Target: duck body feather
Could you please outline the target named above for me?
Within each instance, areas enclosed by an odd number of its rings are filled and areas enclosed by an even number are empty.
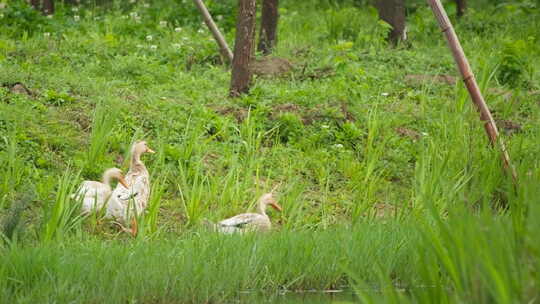
[[[140,163],[131,168],[126,175],[125,178],[129,188],[118,186],[115,188],[108,203],[106,217],[119,219],[127,223],[127,219],[134,215],[140,215],[146,208],[148,203],[150,192],[150,180],[149,173],[144,164]]]
[[[227,219],[221,221],[216,225],[217,231],[224,233],[231,233],[247,231],[269,231],[271,228],[271,223],[269,218],[266,214],[252,213],[243,213]]]
[[[281,212],[281,208],[274,199],[271,192],[262,195],[259,199],[257,209],[255,213],[243,213],[221,221],[216,224],[212,224],[212,225],[216,231],[226,234],[237,233],[241,233],[249,231],[265,232],[270,230],[272,226],[270,219],[266,213],[266,206],[270,205]]]
[[[111,187],[108,185],[100,182],[94,181],[84,181],[76,193],[73,198],[77,200],[82,200],[81,213],[89,213],[93,211],[100,210],[105,204],[111,195]]]

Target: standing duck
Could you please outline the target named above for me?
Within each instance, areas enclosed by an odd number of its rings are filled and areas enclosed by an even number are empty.
[[[270,219],[266,213],[266,207],[269,205],[279,211],[283,210],[273,197],[273,193],[266,193],[259,198],[256,213],[243,213],[221,221],[218,224],[214,225],[215,229],[219,232],[228,234],[235,233],[243,233],[247,231],[258,231],[263,232],[271,230],[271,223]]]
[[[117,179],[119,183],[126,189],[129,187],[125,180],[120,169],[116,168],[110,168],[105,171],[102,177],[102,182],[94,181],[83,181],[77,192],[71,196],[72,198],[82,202],[82,206],[81,211],[83,214],[87,214],[93,211],[101,209],[107,201],[111,195],[112,190],[110,184],[113,179]]]
[[[106,217],[115,218],[124,223],[134,215],[139,215],[147,206],[150,193],[150,178],[148,170],[141,160],[141,155],[145,153],[156,153],[150,149],[145,141],[138,141],[132,146],[131,153],[131,159],[130,168],[126,176],[126,180],[129,187],[125,188],[117,186],[114,190],[108,203]],[[131,233],[136,235],[136,221],[132,222],[132,228]]]

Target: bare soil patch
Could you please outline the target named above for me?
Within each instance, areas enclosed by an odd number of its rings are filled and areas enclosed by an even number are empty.
[[[417,140],[421,138],[422,134],[419,132],[415,130],[410,129],[405,127],[397,127],[395,130],[397,134],[403,137],[406,137],[416,141]]]
[[[405,82],[410,85],[420,85],[432,83],[440,83],[450,85],[455,85],[457,82],[457,78],[453,76],[449,75],[430,75],[414,74],[410,74],[405,76]]]
[[[244,108],[239,107],[225,106],[217,106],[212,109],[217,113],[221,115],[231,116],[234,117],[237,122],[240,123],[244,121],[248,114],[248,110]]]
[[[291,71],[294,67],[292,63],[288,60],[284,58],[274,57],[265,57],[256,60],[251,63],[251,68],[254,74],[258,76],[265,76],[276,77],[284,75]]]
[[[30,96],[31,96],[35,95],[22,83],[18,82],[11,84],[3,84],[4,87],[8,88],[11,93],[18,94],[22,94]]]
[[[496,123],[498,127],[502,129],[505,133],[510,135],[514,133],[518,133],[522,131],[522,125],[518,123],[514,122],[510,120],[496,120]]]

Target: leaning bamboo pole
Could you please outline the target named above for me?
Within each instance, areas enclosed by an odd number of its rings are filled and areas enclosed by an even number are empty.
[[[517,181],[517,174],[514,167],[512,166],[508,152],[504,143],[500,137],[496,124],[488,107],[483,97],[470,66],[452,25],[440,1],[441,0],[427,0],[445,36],[458,68],[472,100],[480,114],[480,118],[484,123],[484,127],[491,143],[494,146],[498,145],[501,150],[505,168],[509,171],[515,183]]]
[[[212,33],[213,36],[221,50],[222,53],[230,63],[233,59],[233,54],[223,36],[217,27],[206,7],[202,1],[203,0],[193,0],[203,17],[204,21]]]

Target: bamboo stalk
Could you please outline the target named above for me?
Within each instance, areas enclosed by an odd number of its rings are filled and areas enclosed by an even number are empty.
[[[228,46],[226,41],[221,33],[217,27],[206,7],[202,1],[203,0],[193,0],[196,5],[201,13],[203,17],[205,23],[211,31],[213,36],[221,50],[222,53],[230,63],[233,59],[233,54]]]
[[[509,171],[515,183],[517,181],[517,174],[514,167],[512,166],[508,152],[504,143],[500,137],[496,124],[488,107],[483,97],[470,66],[452,25],[440,1],[441,0],[427,0],[445,36],[458,68],[472,100],[480,114],[480,118],[484,123],[484,127],[488,136],[490,143],[494,146],[498,145],[501,151],[505,169]]]

